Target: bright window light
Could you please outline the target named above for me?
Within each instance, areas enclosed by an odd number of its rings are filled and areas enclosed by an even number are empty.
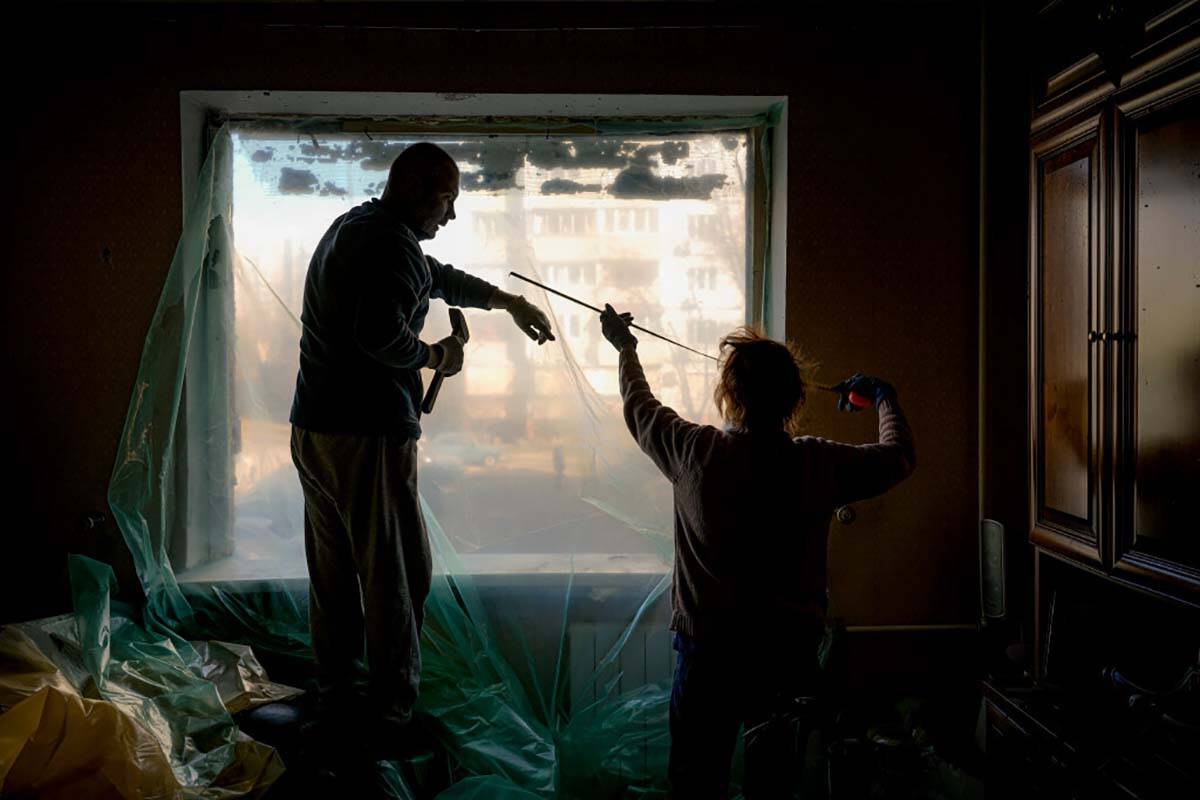
[[[471,572],[662,572],[670,566],[671,546],[612,509],[623,474],[646,475],[636,486],[670,532],[670,484],[655,475],[620,423],[616,354],[603,338],[596,314],[508,277],[513,269],[591,303],[633,313],[637,322],[714,355],[721,335],[746,321],[748,221],[747,132],[666,136],[431,136],[454,156],[463,174],[456,219],[425,245],[425,253],[530,299],[551,313],[558,342],[539,348],[520,333],[503,312],[467,311],[471,335],[464,372],[446,381],[433,414],[422,419],[420,489],[432,513]],[[235,437],[233,553],[217,553],[183,572],[182,580],[305,577],[301,490],[290,458],[288,418],[298,366],[299,321],[306,270],[313,248],[336,216],[382,193],[391,161],[415,137],[309,136],[246,124],[235,128],[233,224],[236,250],[233,406],[241,434]],[[690,420],[719,424],[711,398],[716,363],[640,334],[639,353],[655,394]],[[450,333],[446,306],[434,300],[421,338],[432,341]]]

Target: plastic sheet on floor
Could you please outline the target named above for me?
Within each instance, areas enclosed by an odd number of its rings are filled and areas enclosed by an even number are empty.
[[[115,585],[111,567],[76,555],[69,561],[75,614],[0,628],[0,793],[5,796],[159,798],[191,797],[215,799],[259,796],[284,771],[276,751],[240,733],[231,712],[298,695],[299,690],[270,681],[248,646],[207,641],[194,646],[150,634],[131,618],[111,612],[110,594]]]

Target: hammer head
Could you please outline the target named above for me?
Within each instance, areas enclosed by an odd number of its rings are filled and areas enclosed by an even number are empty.
[[[461,309],[451,307],[449,312],[452,328],[452,335],[458,338],[464,343],[469,340],[469,330],[463,313]]]
[[[467,319],[463,314],[461,308],[450,308],[450,335],[461,339],[465,343],[470,337],[470,332],[467,328]]]

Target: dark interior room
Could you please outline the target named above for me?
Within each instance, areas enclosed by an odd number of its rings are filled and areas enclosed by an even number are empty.
[[[1200,382],[1200,0],[815,0],[811,2],[153,0],[30,4],[9,17],[10,130],[6,359],[15,451],[0,571],[0,798],[394,798],[401,800],[672,798],[941,798],[1194,798],[1200,783]]]

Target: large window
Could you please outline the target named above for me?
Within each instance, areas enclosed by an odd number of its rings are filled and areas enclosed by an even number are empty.
[[[646,325],[715,355],[719,335],[746,321],[752,163],[750,137],[745,131],[679,136],[433,136],[456,159],[463,174],[456,219],[424,247],[427,253],[507,289],[521,293],[551,313],[558,341],[540,349],[522,335],[502,312],[467,311],[471,335],[464,372],[446,381],[434,413],[422,420],[420,486],[433,517],[449,537],[465,568],[477,573],[586,571],[661,572],[670,564],[671,547],[660,528],[670,526],[670,488],[638,451],[622,426],[617,393],[617,360],[592,312],[509,278],[514,269],[599,306],[608,301]],[[206,479],[232,483],[232,520],[218,547],[192,547],[182,579],[304,577],[301,490],[289,454],[288,415],[296,376],[304,279],[311,253],[334,217],[382,192],[391,161],[414,136],[298,134],[245,123],[235,129],[233,328],[228,386],[235,422],[228,475],[211,469]],[[692,420],[717,424],[711,398],[715,363],[642,335],[639,352],[653,388],[662,400]],[[450,330],[444,304],[433,302],[422,339],[435,340]]]

